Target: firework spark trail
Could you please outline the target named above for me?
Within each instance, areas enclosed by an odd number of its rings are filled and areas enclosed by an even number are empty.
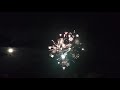
[[[81,44],[79,38],[80,40],[79,35],[80,34],[76,34],[75,29],[73,33],[69,32],[64,32],[64,34],[59,34],[60,38],[57,39],[57,42],[54,42],[52,39],[53,44],[52,46],[48,46],[48,48],[50,52],[50,57],[54,58],[56,57],[57,59],[55,60],[58,60],[58,65],[59,63],[62,67],[64,71],[66,67],[70,66],[70,61],[73,61],[75,64],[75,61],[74,60],[79,58],[80,54],[79,56],[80,50],[84,50],[84,48],[80,48],[80,47],[82,43]],[[68,56],[72,56],[72,60],[68,58],[70,57]]]

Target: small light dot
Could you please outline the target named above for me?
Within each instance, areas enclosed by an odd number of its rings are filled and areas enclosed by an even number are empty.
[[[84,50],[84,48],[81,49]]]
[[[54,56],[55,55],[51,55],[52,59]]]
[[[61,67],[63,68],[64,71],[65,69],[65,67]]]
[[[61,57],[63,59],[65,59],[65,55],[62,54]]]
[[[77,35],[76,33],[76,37],[79,37],[78,33]]]
[[[49,46],[48,48],[51,49],[53,47]]]
[[[59,34],[60,38],[62,35],[63,34]]]
[[[8,51],[9,53],[13,53],[14,50],[11,48],[9,48]]]

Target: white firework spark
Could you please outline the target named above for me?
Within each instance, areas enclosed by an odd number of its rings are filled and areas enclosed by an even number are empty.
[[[50,57],[53,58],[57,58],[55,59],[59,62],[57,63],[62,66],[62,67],[64,71],[66,67],[70,66],[70,61],[76,62],[74,60],[79,58],[80,51],[84,51],[84,48],[80,48],[82,44],[80,41],[79,34],[76,34],[75,29],[73,33],[69,32],[64,32],[64,34],[59,34],[60,38],[57,39],[57,42],[54,42],[52,39],[53,44],[52,46],[48,46],[48,48],[50,52]]]

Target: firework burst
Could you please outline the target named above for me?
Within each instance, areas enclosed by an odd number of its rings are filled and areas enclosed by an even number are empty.
[[[56,43],[54,40],[52,40],[53,44],[52,46],[48,46],[48,48],[50,52],[50,56],[51,58],[55,58],[58,62],[58,63],[63,69],[64,71],[66,67],[70,66],[70,62],[73,61],[75,64],[75,60],[79,58],[80,56],[80,51],[84,51],[85,49],[81,47],[82,43],[80,41],[79,33],[78,35],[75,31],[75,29],[73,33],[69,32],[64,32],[63,34],[59,34],[59,38],[58,38]]]

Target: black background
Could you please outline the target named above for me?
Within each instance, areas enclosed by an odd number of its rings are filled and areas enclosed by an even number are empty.
[[[34,77],[41,78],[45,77],[46,78],[57,78],[62,77],[81,78],[86,77],[84,78],[109,77],[120,77],[120,73],[119,75],[120,69],[120,62],[118,58],[119,56],[119,40],[120,18],[120,13],[118,12],[104,12],[92,11],[81,9],[76,11],[76,9],[63,10],[52,9],[52,10],[37,9],[38,11],[32,9],[32,11],[28,10],[14,11],[16,10],[10,11],[0,12],[0,47],[1,49],[0,54],[1,52],[0,59],[0,71],[1,77],[23,77],[27,78],[28,77],[32,78]],[[69,68],[64,71],[59,67],[55,61],[50,59],[48,51],[48,44],[49,46],[52,39],[56,39],[56,36],[60,33],[66,31],[72,31],[75,29],[80,35],[81,39],[85,46],[86,50],[85,52],[75,64],[72,64]],[[15,47],[17,50],[13,57],[8,56],[5,52],[6,48],[10,46]]]

